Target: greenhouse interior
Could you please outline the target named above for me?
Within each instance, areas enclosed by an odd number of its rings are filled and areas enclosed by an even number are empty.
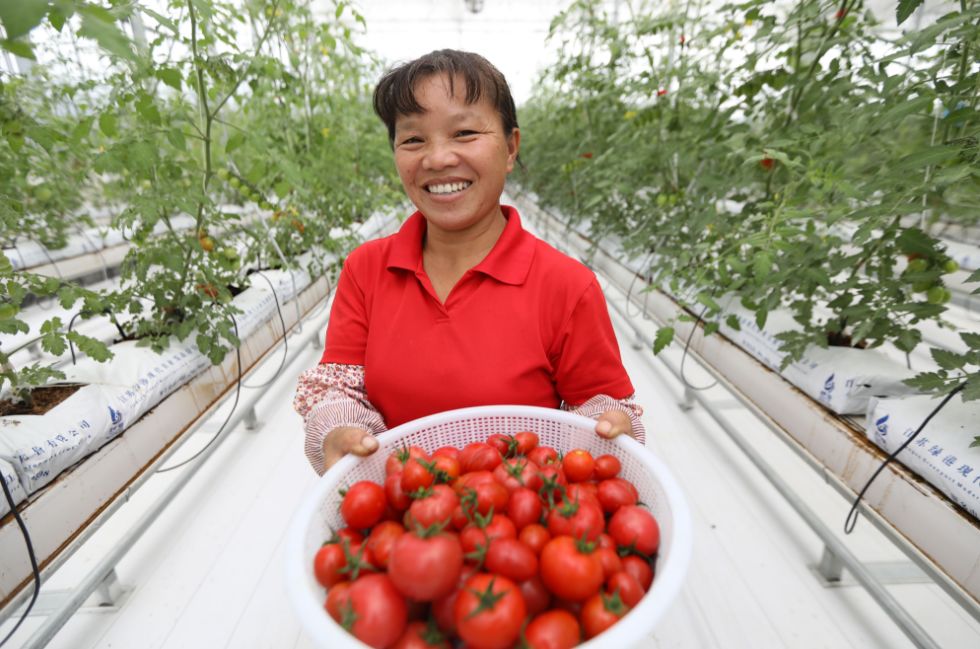
[[[373,647],[755,649],[980,648],[980,3],[975,0],[540,0],[0,0],[0,483],[0,647],[73,649],[318,648]]]

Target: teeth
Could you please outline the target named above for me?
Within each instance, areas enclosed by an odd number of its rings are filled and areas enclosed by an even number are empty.
[[[446,194],[461,191],[466,188],[472,183],[469,182],[459,182],[455,183],[450,183],[435,185],[431,185],[427,188],[431,193],[438,194]]]

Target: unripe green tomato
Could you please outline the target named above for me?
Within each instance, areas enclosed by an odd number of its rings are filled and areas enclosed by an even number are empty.
[[[926,259],[918,258],[911,260],[908,264],[908,271],[913,273],[917,273],[926,271],[929,267],[929,263]]]
[[[951,294],[946,288],[940,285],[935,285],[927,291],[927,301],[931,304],[943,304],[950,300]]]
[[[35,196],[39,202],[47,202],[52,198],[53,194],[52,190],[48,186],[42,185],[35,189]]]
[[[241,186],[241,181],[235,176],[231,176],[228,181],[231,186],[235,188],[240,188]]]
[[[960,268],[959,263],[952,259],[947,259],[942,266],[944,273],[948,274],[955,272]]]
[[[264,210],[272,210],[273,208],[272,204],[265,200],[260,200],[259,203],[260,208]]]
[[[230,177],[229,176],[227,169],[223,168],[219,168],[216,173],[217,176],[222,179],[226,180]]]
[[[236,248],[230,247],[224,247],[222,250],[222,254],[226,260],[232,261],[236,260],[240,257]]]
[[[933,283],[930,281],[920,281],[912,284],[913,291],[918,293],[925,292],[929,290],[933,287]]]

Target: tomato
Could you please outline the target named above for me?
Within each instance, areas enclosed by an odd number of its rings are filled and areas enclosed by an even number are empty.
[[[325,603],[325,608],[328,613],[335,621],[340,622],[342,619],[343,610],[349,600],[349,589],[351,585],[351,581],[342,581],[335,584],[327,591],[327,595]]]
[[[349,526],[358,529],[370,528],[382,519],[387,505],[384,489],[381,485],[368,481],[360,481],[351,486],[343,498],[340,509],[341,514]]]
[[[469,559],[471,554],[480,551],[481,547],[485,550],[489,545],[490,541],[484,528],[475,523],[470,523],[460,531],[459,537],[464,554]]]
[[[430,495],[414,500],[409,508],[409,512],[414,522],[423,527],[429,527],[435,524],[445,524],[451,521],[454,511],[459,504],[459,500],[452,488],[444,484],[439,484],[432,487]]]
[[[597,592],[603,581],[602,565],[599,557],[593,552],[595,545],[577,540],[570,536],[558,536],[549,541],[542,550],[539,563],[541,578],[552,593],[560,598],[575,601],[582,601]]]
[[[401,487],[406,494],[411,495],[418,490],[431,486],[435,481],[436,476],[434,472],[430,467],[433,465],[426,459],[413,457],[406,462],[402,471]]]
[[[364,576],[353,582],[348,590],[348,600],[342,608],[342,625],[359,640],[372,647],[383,648],[392,645],[402,634],[407,623],[407,607],[403,597],[394,586],[389,577],[384,574],[372,574]]]
[[[607,548],[611,549],[615,551],[618,549],[614,540],[609,535],[605,533],[600,534],[597,540],[597,548]]]
[[[547,518],[547,527],[550,534],[554,537],[567,535],[576,539],[585,538],[589,541],[595,541],[603,531],[605,524],[604,516],[598,505],[588,502],[577,502],[567,501],[549,511]]]
[[[365,544],[366,554],[372,565],[386,570],[393,545],[400,536],[405,533],[405,529],[400,523],[393,521],[382,521],[373,528]]]
[[[594,551],[600,559],[602,565],[604,581],[608,580],[613,574],[622,571],[623,568],[621,559],[615,550],[608,548],[598,548]]]
[[[600,592],[592,596],[584,603],[580,617],[586,638],[592,638],[609,628],[625,615],[629,610],[617,594],[608,595]]]
[[[536,491],[542,486],[542,480],[538,473],[538,467],[526,458],[520,457],[505,460],[493,470],[493,474],[496,480],[502,484],[511,492],[523,486]]]
[[[453,611],[457,596],[464,583],[471,577],[479,572],[475,566],[468,565],[464,565],[459,578],[456,589],[447,596],[433,601],[431,605],[431,613],[439,628],[448,634],[456,634],[455,619]]]
[[[640,585],[644,592],[648,591],[652,584],[654,576],[653,570],[649,562],[641,557],[635,555],[631,555],[622,558],[623,570],[633,576]]]
[[[591,454],[587,450],[579,449],[575,449],[566,454],[562,461],[562,467],[566,477],[569,482],[581,482],[590,479],[593,473],[594,467],[594,460]]]
[[[458,594],[454,607],[454,616],[458,634],[468,645],[476,649],[507,649],[518,639],[526,613],[526,605],[519,589],[513,582],[503,577],[479,573],[468,579]]]
[[[575,615],[563,609],[552,609],[536,616],[527,626],[524,633],[526,645],[530,649],[570,649],[579,644],[581,636],[580,626]]]
[[[605,454],[595,458],[594,478],[598,481],[609,479],[618,475],[621,470],[621,462],[614,456],[609,454]]]
[[[498,450],[502,457],[513,457],[516,450],[516,441],[509,435],[500,433],[496,433],[491,435],[487,438],[486,443]]]
[[[553,599],[553,608],[566,611],[570,613],[578,619],[582,609],[583,602],[573,601],[557,598]]]
[[[527,458],[539,466],[543,466],[549,464],[557,463],[558,459],[558,453],[554,448],[545,446],[537,446],[527,453]]]
[[[475,512],[485,515],[491,511],[500,513],[505,512],[510,498],[510,493],[505,486],[491,479],[491,482],[482,482],[467,488],[473,492],[471,496],[465,489],[459,498],[465,510],[467,506],[475,506]]]
[[[450,457],[454,459],[459,460],[460,451],[456,447],[450,446],[444,446],[435,450],[432,454],[432,458],[441,457]]]
[[[621,570],[612,574],[606,581],[606,591],[610,593],[618,593],[624,604],[630,607],[634,606],[641,600],[644,593],[644,588],[634,576],[624,570]]]
[[[444,483],[450,483],[460,476],[460,464],[456,457],[442,456],[435,456],[432,460],[437,482]]]
[[[516,443],[516,450],[517,454],[525,456],[539,445],[539,437],[536,433],[529,431],[522,431],[514,434],[513,437]]]
[[[536,523],[527,526],[520,530],[518,538],[535,552],[536,555],[540,555],[541,551],[546,544],[551,539],[551,535],[546,528],[542,525]]]
[[[346,564],[346,559],[341,543],[328,543],[319,548],[314,558],[314,575],[319,584],[329,589],[335,584],[348,578],[340,571]]]
[[[538,575],[536,575],[531,578],[520,583],[519,587],[524,598],[527,611],[527,616],[532,617],[546,610],[550,606],[552,597],[551,594]]]
[[[508,503],[506,513],[513,522],[517,530],[521,530],[525,527],[539,522],[542,514],[542,504],[536,492],[523,487],[512,492]]]
[[[608,513],[614,513],[621,507],[625,506],[636,505],[638,501],[638,493],[636,489],[632,484],[625,480],[620,478],[612,478],[600,482],[598,486],[598,500],[603,510]]]
[[[343,528],[336,532],[330,542],[341,542],[346,538],[351,544],[355,544],[363,542],[364,538],[363,534],[359,531],[349,527]]]
[[[759,162],[760,166],[767,171],[772,170],[775,165],[775,160],[767,156],[762,158]]]
[[[466,514],[461,504],[458,504],[454,510],[451,521],[453,528],[459,531],[466,527],[465,526],[471,522],[470,518]]]
[[[515,538],[505,537],[496,539],[491,542],[487,551],[484,566],[486,571],[503,576],[515,582],[522,582],[532,578],[537,574],[538,566],[538,558],[532,549]]]
[[[489,444],[482,442],[473,442],[464,447],[461,451],[459,459],[462,473],[466,473],[484,470],[491,471],[502,462],[502,457],[499,451]]]
[[[412,502],[401,486],[401,471],[387,475],[384,487],[387,500],[393,509],[398,512],[402,512],[408,509]]]
[[[417,601],[430,601],[449,595],[457,585],[458,579],[463,566],[463,551],[458,537],[454,534],[442,532],[432,533],[413,531],[400,535],[392,548],[388,564],[388,574],[396,588],[405,596]]]
[[[415,620],[407,625],[403,634],[392,647],[392,649],[450,649],[450,644],[434,624]]]
[[[596,484],[589,482],[571,484],[567,486],[565,496],[561,499],[565,501],[589,503],[601,509],[597,494],[598,493]]]
[[[493,516],[484,528],[488,539],[491,541],[498,538],[516,538],[517,532],[515,525],[507,516],[503,514]]]
[[[414,446],[404,447],[399,449],[394,452],[387,458],[385,467],[386,476],[402,471],[405,463],[412,457],[428,459],[426,452],[420,447]]]
[[[620,547],[626,547],[650,557],[656,552],[659,546],[660,531],[657,522],[649,512],[638,506],[625,506],[618,509],[609,522],[607,531]]]
[[[556,501],[561,500],[567,485],[567,481],[560,464],[544,464],[539,466],[538,474],[542,481],[542,486],[538,491],[542,498],[548,503],[549,507]]]

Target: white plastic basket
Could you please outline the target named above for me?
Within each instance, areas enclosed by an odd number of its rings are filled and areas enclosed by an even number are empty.
[[[333,530],[345,527],[339,512],[341,498],[337,490],[361,480],[383,483],[386,459],[394,449],[403,445],[417,445],[430,452],[446,444],[461,448],[470,442],[483,441],[492,433],[515,433],[526,429],[538,433],[541,444],[565,451],[581,447],[596,455],[608,453],[616,456],[622,464],[621,476],[636,485],[642,502],[649,506],[662,530],[653,586],[636,607],[611,629],[580,646],[589,649],[633,646],[645,640],[680,590],[692,550],[692,529],[688,508],[678,485],[664,464],[642,445],[625,435],[609,441],[594,433],[595,420],[553,409],[527,406],[488,406],[447,411],[406,423],[379,436],[380,449],[368,458],[344,457],[323,476],[295,514],[288,533],[286,551],[287,590],[307,635],[322,649],[360,649],[366,646],[345,631],[324,611],[325,591],[315,579],[312,568],[314,555]]]

